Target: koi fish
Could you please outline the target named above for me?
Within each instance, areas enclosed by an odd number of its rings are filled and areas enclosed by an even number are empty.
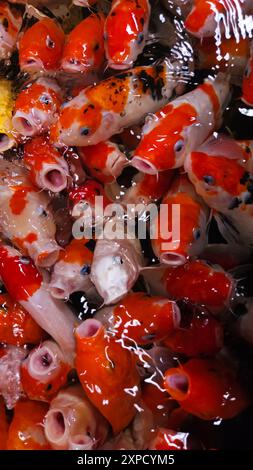
[[[164,273],[163,279],[168,293],[173,299],[185,299],[194,304],[202,305],[209,309],[212,313],[216,314],[220,313],[229,308],[236,292],[236,283],[232,276],[217,265],[212,265],[203,260],[191,260],[184,265],[173,268],[168,268]]]
[[[215,216],[221,233],[228,242],[235,243],[242,241],[248,246],[252,245],[251,229],[253,220],[252,215],[252,208],[253,198],[252,194],[253,188],[253,175],[246,170],[243,163],[237,157],[241,156],[241,160],[243,160],[244,154],[241,148],[232,141],[228,140],[228,149],[221,138],[215,139],[211,138],[196,150],[188,155],[185,164],[185,169],[197,192],[204,200],[208,206],[216,211]],[[231,159],[231,154],[233,150],[236,152]]]
[[[90,280],[90,274],[93,254],[85,245],[84,241],[73,239],[68,246],[65,247],[60,254],[58,262],[54,266],[49,285],[50,292],[53,297],[60,299],[68,299],[73,292],[82,291],[86,292],[92,289],[93,285]]]
[[[76,330],[77,351],[76,358],[76,367],[79,378],[87,396],[92,403],[109,422],[113,429],[114,434],[118,433],[122,430],[131,422],[135,415],[136,411],[135,405],[138,401],[140,392],[139,385],[140,378],[137,372],[135,359],[131,351],[126,348],[120,341],[117,341],[110,336],[99,321],[92,319],[88,319],[81,324]]]
[[[80,72],[84,75],[87,73],[100,71],[105,59],[104,50],[104,40],[103,36],[104,24],[104,16],[100,13],[93,13],[78,24],[70,33],[66,38],[62,56],[61,67],[64,72],[76,73]]]
[[[23,168],[13,163],[2,159],[0,162],[0,177],[1,181],[0,204],[0,227],[3,235],[22,251],[24,255],[30,255],[38,266],[49,267],[54,264],[58,257],[60,248],[55,240],[55,233],[56,229],[51,210],[49,208],[49,198],[47,194],[41,192],[31,185]]]
[[[44,432],[44,421],[48,408],[48,404],[27,400],[22,400],[17,403],[14,412],[14,417],[10,425],[7,442],[7,450],[50,450],[50,446],[46,439]]]
[[[216,32],[223,33],[224,29],[229,31],[232,26],[232,33],[236,34],[234,24],[240,24],[241,19],[244,15],[252,13],[252,4],[251,0],[244,0],[239,3],[235,0],[231,0],[230,3],[222,2],[219,0],[193,0],[193,7],[185,21],[185,26],[189,33],[198,38],[209,37],[214,36]],[[239,36],[240,33],[237,29],[236,32]],[[229,12],[233,10],[233,14]]]
[[[58,150],[51,145],[47,138],[43,137],[36,137],[24,145],[24,151],[23,162],[28,171],[30,181],[39,188],[49,190],[55,193],[59,192],[66,188],[68,184],[69,174],[68,164]]]
[[[134,285],[140,273],[141,268],[144,263],[143,261],[140,243],[138,239],[117,238],[117,231],[109,234],[114,238],[105,239],[108,227],[110,227],[111,221],[105,223],[104,231],[105,237],[102,239],[98,239],[95,247],[94,256],[91,268],[91,279],[100,295],[104,300],[104,304],[108,305],[116,303],[124,297]]]
[[[223,74],[219,74],[214,80],[208,79],[202,84],[192,91],[182,96],[167,104],[152,117],[147,119],[142,132],[142,138],[134,153],[130,164],[144,173],[155,174],[160,171],[179,167],[183,165],[186,155],[192,150],[199,146],[221,123],[221,116],[229,96],[229,86],[228,81]]]
[[[71,369],[70,365],[65,362],[64,355],[56,343],[50,340],[44,342],[30,352],[28,356],[22,364],[21,369],[21,382],[23,391],[30,400],[35,400],[49,402],[56,395],[60,388],[67,383],[67,376]]]
[[[0,450],[6,450],[8,433],[9,424],[8,424],[4,401],[1,397],[0,399]]]
[[[123,338],[125,342],[134,342],[140,345],[145,345],[160,341],[166,337],[179,326],[181,317],[179,308],[177,307],[176,303],[165,298],[157,296],[149,296],[142,292],[130,293],[125,297],[114,307],[109,311],[107,329],[117,338]],[[99,311],[96,317],[99,318]]]
[[[0,394],[3,398],[5,402],[7,409],[13,409],[20,398],[22,394],[22,388],[20,375],[20,371],[22,362],[27,355],[27,351],[24,348],[13,346],[8,345],[0,348]]]
[[[0,152],[3,152],[11,148],[16,144],[16,140],[17,136],[14,135],[12,121],[12,114],[14,106],[14,99],[12,83],[8,80],[4,79],[0,79]]]
[[[22,25],[23,17],[22,12],[12,6],[10,6],[8,2],[2,1],[1,0],[0,9],[0,60],[10,58],[10,57],[16,46],[18,35]]]
[[[39,326],[45,330],[59,345],[66,356],[65,360],[70,363],[73,359],[75,344],[73,335],[73,331],[78,321],[67,305],[53,298],[49,292],[48,287],[48,283],[44,280],[41,274],[29,258],[24,258],[18,251],[11,247],[3,245],[0,248],[0,275],[7,290],[11,296],[25,308]]]
[[[123,169],[127,166],[129,162],[127,158],[116,143],[109,141],[105,141],[97,144],[84,147],[79,147],[78,152],[87,170],[92,177],[95,178],[102,183],[105,184],[113,182],[122,173]]]
[[[43,339],[44,333],[43,331],[32,318],[29,314],[21,305],[16,302],[7,294],[0,294],[0,342],[16,346],[22,346],[26,344],[38,344]]]
[[[149,66],[138,67],[106,79],[95,85],[82,90],[78,95],[68,102],[64,103],[58,120],[52,131],[52,139],[59,144],[83,146],[94,145],[109,138],[113,135],[120,132],[122,128],[131,126],[139,121],[149,112],[155,112],[169,100],[178,82],[177,73],[179,64],[172,64],[166,60],[160,64]]]
[[[153,219],[150,227],[151,233],[151,242],[154,253],[159,258],[161,262],[173,266],[177,266],[185,263],[188,259],[201,253],[207,243],[207,239],[209,216],[209,210],[196,193],[193,187],[185,175],[180,175],[173,183],[168,193],[163,198],[158,216]],[[173,241],[173,232],[175,225],[179,231],[176,235]],[[176,214],[173,207],[179,207],[180,212]],[[170,242],[170,246],[165,246]]]
[[[168,336],[164,341],[165,346],[175,353],[182,354],[189,357],[203,355],[203,354],[213,356],[222,349],[224,341],[223,334],[223,327],[220,322],[203,307],[193,306],[187,303],[181,308],[182,312],[182,319],[181,324],[173,331]],[[167,278],[169,287],[169,282],[174,273],[170,273],[171,275],[170,279]],[[193,278],[192,288],[195,288],[194,280]],[[184,278],[183,276],[182,283],[184,289]],[[175,271],[179,271],[181,267],[179,268],[175,268]]]
[[[60,391],[56,397],[51,402],[49,410],[46,415],[45,422],[45,435],[52,448],[56,450],[90,450],[95,449],[103,444],[107,436],[109,429],[107,422],[86,397],[80,385],[75,385]]]
[[[110,202],[104,189],[103,185],[95,180],[86,180],[84,184],[69,191],[69,199],[73,205],[73,208],[70,214],[77,220],[75,225],[73,225],[73,234],[75,231],[75,238],[82,238],[86,236],[86,230],[90,230],[91,227],[94,228],[102,226],[107,218],[104,214],[103,211]],[[77,228],[79,225],[81,237],[78,235]],[[98,198],[100,205],[100,210],[97,210]]]
[[[25,31],[24,35],[20,38],[18,46],[19,48],[19,63],[22,71],[30,73],[34,73],[43,71],[46,72],[54,72],[58,70],[60,66],[64,44],[65,39],[64,34],[60,26],[53,20],[49,18],[43,18],[37,22]]]
[[[14,108],[12,121],[14,129],[20,133],[21,135],[31,137],[42,133],[48,130],[52,124],[56,121],[61,102],[61,91],[59,86],[54,80],[47,78],[39,78],[34,82],[29,84],[21,91],[17,97]]]
[[[116,69],[127,69],[132,67],[134,62],[142,51],[145,45],[147,39],[150,14],[150,5],[148,0],[114,0],[112,4],[111,9],[106,19],[104,32],[105,36],[105,41],[106,55],[109,67]]]
[[[164,387],[173,399],[177,400],[182,409],[204,420],[212,420],[216,418],[226,419],[230,419],[236,416],[249,406],[250,401],[245,390],[238,381],[234,370],[225,363],[217,359],[191,359],[178,367],[169,369],[165,374]]]
[[[133,178],[131,187],[127,189],[121,201],[122,205],[133,204],[147,204],[158,201],[166,194],[170,187],[174,173],[170,170],[161,172],[156,175],[152,175],[138,172]]]

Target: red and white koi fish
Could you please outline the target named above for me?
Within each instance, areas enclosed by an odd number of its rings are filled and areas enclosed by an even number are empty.
[[[7,443],[7,450],[50,450],[51,448],[45,437],[44,430],[44,424],[45,418],[48,408],[48,404],[27,400],[20,400],[15,407],[13,419],[9,428]]]
[[[218,265],[212,265],[203,260],[198,260],[189,261],[183,266],[179,266],[175,268],[169,268],[165,270],[163,277],[167,292],[171,298],[176,300],[185,299],[194,304],[204,305],[214,314],[221,313],[230,307],[231,303],[235,296],[236,290],[236,282],[230,273],[227,272]]]
[[[150,15],[150,7],[149,0],[114,0],[112,4],[111,9],[106,19],[104,32],[105,36],[106,57],[107,57],[109,67],[116,69],[127,69],[131,67],[139,54],[142,52],[147,38]]]
[[[53,297],[61,299],[68,299],[73,292],[82,291],[86,292],[90,291],[93,285],[90,279],[91,263],[92,265],[93,254],[85,245],[85,240],[77,240],[73,239],[69,245],[65,247],[60,254],[59,259],[54,266],[49,286],[50,292]]]
[[[86,88],[71,100],[63,104],[59,118],[52,131],[52,138],[56,143],[61,144],[82,146],[93,145],[106,140],[116,133],[119,133],[122,129],[138,122],[149,112],[155,112],[169,100],[178,82],[177,74],[178,64],[173,64],[166,60],[160,64],[149,66],[141,66],[108,78],[93,86]]]
[[[0,179],[1,183],[0,202],[0,225],[3,235],[8,239],[26,255],[28,254],[38,266],[49,267],[55,263],[58,257],[60,248],[55,240],[55,236],[56,228],[52,213],[49,207],[50,200],[47,194],[40,191],[32,185],[22,167],[2,159],[0,162]]]
[[[26,30],[26,31],[19,41],[19,62],[21,70],[30,73],[34,73],[43,71],[46,72],[54,72],[58,70],[60,66],[65,38],[61,27],[53,20],[49,18],[43,18]]]
[[[252,241],[251,232],[253,228],[252,206],[253,200],[253,175],[246,170],[243,163],[243,157],[247,162],[247,157],[244,153],[242,148],[233,140],[220,138],[216,139],[211,138],[194,152],[188,154],[185,164],[185,168],[191,181],[195,187],[196,191],[204,200],[209,207],[220,213],[214,213],[221,233],[228,242],[235,243],[242,241],[247,245],[252,246]],[[235,157],[241,157],[241,159]]]
[[[175,302],[169,300],[163,297],[155,296],[149,296],[142,292],[135,292],[129,294],[125,297],[115,306],[108,310],[106,326],[108,330],[117,338],[123,338],[126,343],[135,342],[140,345],[145,345],[160,341],[170,335],[179,325],[181,317],[180,311]],[[95,318],[100,319],[100,310]]]
[[[60,388],[66,384],[68,374],[71,369],[70,365],[65,362],[64,355],[57,344],[50,340],[44,342],[30,352],[28,356],[22,364],[21,369],[21,379],[23,391],[29,399],[49,402],[56,395]]]
[[[92,177],[95,178],[102,183],[110,183],[114,181],[122,172],[125,167],[129,164],[129,160],[127,158],[116,143],[109,141],[105,141],[97,144],[84,147],[79,147],[78,152],[87,170]]]
[[[105,235],[103,239],[99,239],[96,244],[91,270],[91,279],[100,295],[104,300],[105,305],[113,304],[117,302],[127,294],[134,284],[139,276],[143,261],[140,243],[138,239],[117,238],[117,231],[112,234],[114,238],[106,239],[106,235],[107,227],[114,222],[109,221],[105,223],[104,231]]]
[[[8,2],[1,1],[0,8],[0,60],[10,58],[11,54],[16,46],[18,35],[22,25],[23,17],[22,13],[14,7],[9,5]]]
[[[133,204],[148,204],[154,202],[156,202],[164,196],[170,188],[173,176],[173,171],[170,170],[158,173],[157,175],[151,175],[139,172],[137,175],[135,175],[132,181],[132,186],[128,189],[126,191],[121,201],[122,205]]]
[[[234,25],[240,24],[244,15],[252,13],[253,9],[252,2],[251,0],[242,0],[239,2],[236,0],[230,0],[229,2],[218,0],[193,0],[193,7],[186,19],[185,24],[186,29],[193,35],[198,38],[201,38],[214,36],[217,30],[221,33],[225,30],[230,30],[232,27],[233,32],[236,28],[236,32],[239,36],[239,27]]]
[[[145,173],[154,174],[160,171],[179,167],[183,165],[185,157],[190,151],[198,146],[220,125],[221,121],[222,112],[227,102],[229,95],[229,82],[223,74],[219,74],[215,79],[208,79],[194,90],[174,100],[159,111],[151,118],[149,118],[143,128],[142,138],[133,155],[131,162],[132,166]]]
[[[0,394],[4,398],[5,404],[8,409],[13,409],[20,398],[22,394],[22,388],[20,374],[21,363],[26,358],[27,352],[24,348],[12,346],[0,347]]]
[[[185,263],[188,259],[201,253],[207,243],[207,239],[209,216],[209,210],[195,191],[192,185],[184,174],[175,179],[175,180],[166,196],[162,199],[161,208],[168,210],[160,210],[158,217],[153,220],[151,226],[151,233],[154,229],[154,234],[151,238],[152,247],[156,256],[159,258],[162,263],[177,266]],[[179,232],[175,237],[173,241],[173,227],[178,223],[179,225]],[[172,208],[179,204],[179,213],[177,217]],[[170,243],[170,248],[166,247],[166,243]]]
[[[30,137],[41,133],[47,131],[54,122],[56,122],[61,102],[61,91],[59,86],[54,80],[47,78],[40,78],[33,82],[28,84],[27,87],[22,90],[17,97],[15,104],[12,121],[14,129],[16,129],[21,135]]]
[[[52,400],[50,407],[45,419],[45,435],[52,448],[56,450],[90,450],[95,449],[103,444],[107,436],[109,429],[107,422],[103,417],[86,397],[82,389],[79,385],[75,385],[59,392],[56,398]]]
[[[135,403],[137,405],[140,397],[140,387],[139,389],[140,378],[137,370],[135,357],[133,353],[119,341],[115,340],[105,329],[99,321],[94,319],[88,319],[81,324],[76,330],[77,349],[76,360],[76,367],[80,381],[88,398],[112,426],[114,434],[116,434],[123,430],[132,420],[136,413]]]
[[[99,72],[105,60],[103,31],[104,29],[104,16],[100,13],[93,13],[78,24],[69,34],[66,39],[62,56],[61,67],[64,72],[76,73],[81,72],[84,77],[87,74]]]
[[[110,202],[109,198],[107,196],[104,188],[102,184],[95,180],[86,180],[84,184],[76,188],[71,189],[69,192],[69,199],[73,205],[73,208],[71,214],[73,218],[77,219],[76,223],[73,227],[72,232],[78,234],[81,230],[81,239],[86,236],[86,230],[100,226],[102,227],[104,223],[108,218],[103,211]],[[100,207],[101,211],[97,209],[96,205],[98,197],[100,197],[101,206]],[[93,236],[88,233],[87,238]],[[78,226],[81,229],[78,231]],[[75,238],[80,238],[76,235]]]
[[[15,301],[7,294],[0,294],[0,342],[15,346],[23,346],[26,344],[36,344],[40,343],[45,335],[43,331],[30,315],[19,303]]]
[[[39,188],[49,190],[55,193],[58,193],[67,187],[69,176],[69,170],[68,165],[64,158],[56,148],[52,146],[47,137],[36,137],[24,145],[24,154],[23,161],[29,173],[29,178],[33,184]]]
[[[35,321],[58,343],[65,355],[65,360],[70,363],[73,359],[75,348],[75,343],[73,333],[74,328],[78,323],[78,321],[66,304],[53,298],[49,292],[48,287],[48,283],[44,281],[41,273],[29,258],[24,258],[18,251],[11,247],[3,245],[0,248],[0,275],[9,294],[27,310]]]

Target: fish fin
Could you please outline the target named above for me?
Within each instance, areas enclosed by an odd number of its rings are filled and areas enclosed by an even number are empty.
[[[242,160],[244,159],[244,151],[241,145],[234,140],[231,136],[225,134],[221,134],[213,133],[198,149],[198,150],[209,155],[213,157],[225,157],[229,159]]]
[[[236,243],[240,243],[240,233],[234,225],[231,219],[227,216],[216,211],[214,211],[213,214],[215,220],[218,226],[218,228],[220,232],[223,237],[227,242],[232,244]]]

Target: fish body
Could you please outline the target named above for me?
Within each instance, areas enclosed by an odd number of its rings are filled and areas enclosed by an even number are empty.
[[[22,135],[30,137],[40,134],[48,130],[52,124],[56,121],[61,102],[61,90],[57,83],[53,79],[45,78],[40,78],[29,84],[18,94],[13,112],[12,124],[14,129]]]
[[[0,205],[0,227],[4,236],[8,239],[25,254],[31,256],[37,265],[46,267],[51,266],[57,260],[60,249],[55,240],[55,233],[56,229],[51,210],[49,208],[49,198],[47,194],[41,192],[31,184],[23,168],[11,162],[4,160],[0,160],[0,176],[1,182]]]
[[[43,71],[46,72],[54,72],[58,70],[60,66],[65,38],[64,34],[60,26],[53,20],[49,18],[43,18],[27,29],[19,41],[19,63],[22,71],[30,73],[34,73]]]
[[[111,9],[106,19],[105,26],[105,39],[106,55],[109,67],[116,69],[127,69],[133,66],[133,64],[137,57],[143,50],[147,38],[150,15],[150,9],[149,0],[114,0],[112,4]]]
[[[151,242],[154,253],[159,258],[161,262],[173,266],[177,266],[185,263],[188,259],[201,253],[207,243],[207,239],[209,216],[209,211],[201,199],[196,193],[192,185],[185,175],[181,175],[174,180],[168,192],[163,198],[158,216],[153,219],[151,225]],[[176,208],[178,208],[178,212],[175,212]]]
[[[1,1],[0,8],[0,60],[10,58],[11,54],[15,48],[17,43],[18,35],[22,25],[23,17],[20,11],[14,7],[11,7],[6,1]]]
[[[66,39],[62,55],[61,66],[64,72],[75,73],[81,72],[83,75],[92,71],[96,72],[100,71],[105,59],[104,52],[104,40],[103,36],[104,24],[104,15],[93,13],[78,24],[69,34]]]
[[[149,66],[140,66],[106,79],[95,85],[82,90],[77,96],[62,106],[59,118],[52,132],[52,138],[58,145],[62,144],[82,146],[93,145],[106,140],[116,133],[120,132],[124,127],[128,127],[144,118],[147,113],[156,111],[169,100],[178,80],[176,76],[177,66],[166,60],[160,64]]]
[[[57,149],[50,144],[47,138],[43,137],[36,137],[24,145],[24,154],[23,161],[28,171],[30,181],[39,188],[49,190],[55,193],[58,193],[67,187],[69,176],[69,172],[68,165],[64,158]]]
[[[183,165],[186,156],[190,151],[198,146],[220,125],[221,121],[222,112],[229,96],[229,85],[227,80],[222,73],[213,80],[209,79],[192,91],[182,96],[167,104],[162,108],[152,117],[147,119],[142,131],[142,139],[134,152],[131,164],[140,171],[151,174],[155,174],[160,171],[177,168]]]

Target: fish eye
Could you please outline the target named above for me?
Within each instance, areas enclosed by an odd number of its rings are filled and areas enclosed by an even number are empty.
[[[201,230],[199,229],[195,229],[194,232],[194,238],[197,240],[199,240],[201,236]]]
[[[144,37],[143,33],[139,33],[137,37],[137,44],[141,44],[143,42],[144,38]]]
[[[20,258],[20,262],[23,264],[28,265],[30,263],[30,259],[28,257],[22,256]]]
[[[182,150],[184,147],[184,141],[182,140],[180,140],[176,142],[174,146],[174,150],[176,153],[182,151]]]
[[[85,264],[81,269],[80,273],[83,275],[89,275],[91,271],[90,266],[91,265]]]
[[[213,185],[215,182],[215,178],[213,176],[209,175],[204,175],[203,178],[204,182],[208,184],[209,185]]]
[[[87,127],[81,127],[80,132],[80,134],[84,136],[89,134],[89,128]]]
[[[49,37],[51,36],[47,36],[46,41],[46,46],[50,48],[54,48],[55,46],[55,42]]]

